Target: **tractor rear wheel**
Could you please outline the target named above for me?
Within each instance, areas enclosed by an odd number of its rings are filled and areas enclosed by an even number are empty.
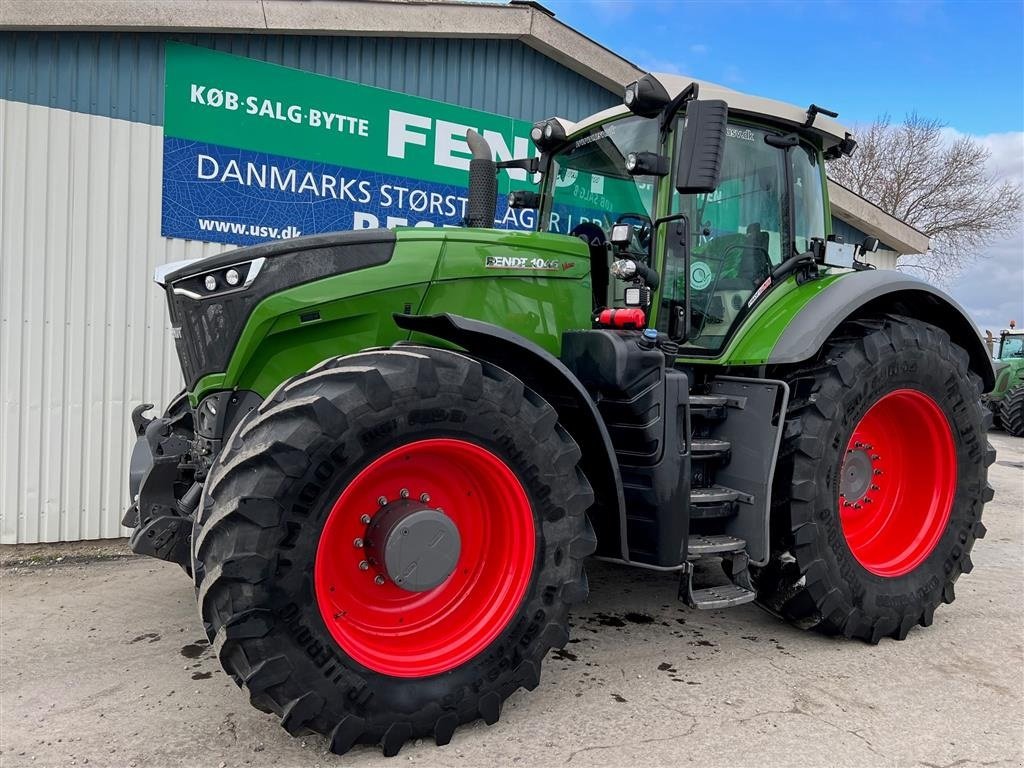
[[[498,719],[503,700],[520,687],[535,688],[544,654],[567,643],[567,607],[588,595],[582,560],[597,544],[586,515],[594,495],[579,466],[581,450],[559,425],[554,409],[507,371],[453,352],[424,347],[402,346],[330,360],[280,386],[268,400],[239,424],[211,472],[193,541],[200,613],[223,666],[259,709],[279,715],[283,727],[294,735],[312,731],[329,737],[331,751],[341,754],[357,743],[382,743],[385,755],[394,755],[407,739],[428,736],[445,745],[458,725],[482,717],[489,725]]]
[[[1020,385],[1007,392],[999,406],[999,417],[1001,426],[1009,435],[1017,437],[1024,436],[1024,385]]]
[[[909,318],[893,317],[845,324],[812,366],[788,374],[791,397],[775,479],[771,562],[756,576],[760,603],[798,625],[875,643],[886,636],[902,640],[914,625],[930,626],[936,605],[954,600],[954,581],[973,567],[969,554],[976,538],[983,537],[982,507],[993,496],[986,475],[995,453],[985,438],[992,414],[981,404],[981,379],[969,371],[967,354],[936,327]]]

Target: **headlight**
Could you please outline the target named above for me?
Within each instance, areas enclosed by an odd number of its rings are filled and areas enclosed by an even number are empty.
[[[561,123],[557,118],[551,118],[537,123],[531,129],[531,138],[536,147],[542,152],[546,152],[567,138]]]
[[[238,263],[174,280],[170,286],[173,293],[197,300],[220,296],[245,290],[254,282],[265,261],[264,256],[252,260]]]

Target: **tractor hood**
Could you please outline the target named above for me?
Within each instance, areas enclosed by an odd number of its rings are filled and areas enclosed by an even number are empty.
[[[380,229],[325,234],[278,241],[230,251],[203,259],[166,265],[158,269],[153,279],[167,291],[172,331],[183,373],[189,388],[206,374],[223,371],[249,316],[260,301],[283,290],[328,277],[386,264],[392,259],[396,240],[396,232]]]

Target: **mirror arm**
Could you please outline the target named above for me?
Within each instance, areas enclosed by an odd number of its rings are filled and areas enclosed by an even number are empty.
[[[497,162],[495,167],[499,169],[508,168],[521,169],[525,170],[529,173],[534,174],[540,170],[540,162],[539,157],[535,156],[530,158],[523,158]]]
[[[698,84],[694,81],[684,88],[666,107],[663,111],[659,119],[660,139],[659,144],[663,143],[668,133],[672,120],[688,100],[695,100],[698,96],[699,88]]]

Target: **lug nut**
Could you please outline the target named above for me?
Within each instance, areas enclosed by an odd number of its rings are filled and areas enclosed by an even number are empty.
[[[878,469],[874,469],[873,472],[874,475],[879,476],[884,474],[882,470]]]
[[[880,460],[880,455],[874,454],[872,456],[871,454],[871,459],[875,461]]]
[[[426,503],[430,501],[430,495],[425,492],[421,494],[419,498],[421,502]]]
[[[861,442],[855,442],[855,448],[860,449],[864,447],[864,444]]]
[[[355,538],[353,542],[353,546],[357,548],[361,548],[365,545],[364,544],[363,540],[360,538]]]
[[[408,489],[404,488],[400,490],[400,497],[403,499],[408,499],[410,494],[409,493]]]
[[[371,522],[371,518],[368,514],[365,514],[361,515],[360,520],[363,524],[368,524]]]
[[[369,562],[365,560],[361,560],[363,561],[360,561],[359,566],[358,566],[360,570],[364,571],[368,570],[369,566]]]
[[[374,579],[375,584],[379,585],[383,585],[385,582],[385,578],[383,575],[379,574]]]
[[[873,484],[870,486],[870,490],[875,491],[879,491],[880,489],[880,487],[876,485]]]
[[[386,506],[388,502],[386,497],[384,496],[380,496],[377,500],[378,505],[384,507],[382,506]]]

